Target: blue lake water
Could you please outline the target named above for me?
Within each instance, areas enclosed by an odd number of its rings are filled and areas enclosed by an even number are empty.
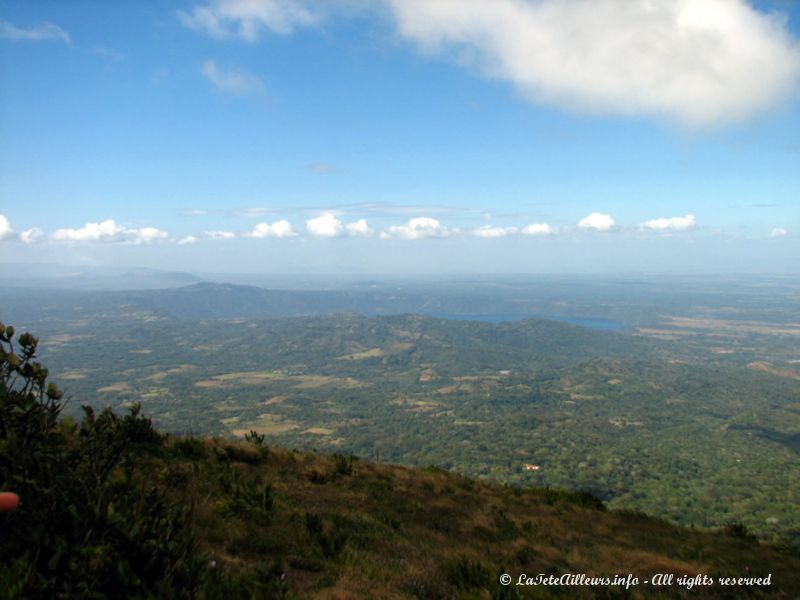
[[[614,320],[598,318],[578,317],[571,317],[548,315],[512,314],[474,314],[470,315],[464,314],[431,314],[435,317],[452,320],[464,320],[481,321],[491,323],[497,323],[526,320],[525,319],[537,318],[567,323],[592,329],[608,331],[625,331],[630,328],[623,322]]]

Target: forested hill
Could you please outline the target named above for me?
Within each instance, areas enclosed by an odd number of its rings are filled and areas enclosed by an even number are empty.
[[[498,310],[524,312],[510,300],[500,302],[488,297],[466,297],[450,293],[440,294],[423,291],[395,291],[388,289],[302,290],[267,289],[260,287],[222,283],[201,282],[185,286],[165,289],[86,292],[71,290],[61,290],[55,295],[49,290],[12,289],[3,291],[0,298],[9,312],[22,317],[32,312],[29,302],[34,299],[37,305],[36,314],[45,314],[51,318],[76,318],[88,316],[147,314],[155,318],[170,319],[223,319],[246,318],[256,319],[351,312],[369,315],[425,312],[430,313],[490,313]]]

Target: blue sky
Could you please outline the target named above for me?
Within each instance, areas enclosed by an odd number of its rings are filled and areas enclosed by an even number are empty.
[[[0,261],[146,266],[188,270],[329,273],[743,271],[798,272],[800,253],[800,8],[793,2],[748,3],[743,0],[655,0],[621,3],[615,0],[375,1],[202,0],[195,2],[0,2]]]

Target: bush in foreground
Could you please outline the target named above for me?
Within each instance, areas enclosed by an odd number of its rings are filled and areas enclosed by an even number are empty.
[[[78,426],[68,418],[58,419],[63,406],[62,393],[54,384],[47,384],[48,370],[35,360],[37,339],[26,332],[15,340],[13,328],[0,324],[0,489],[17,492],[23,501],[18,509],[0,516],[0,548],[4,559],[0,567],[0,587],[7,597],[171,596],[176,598],[193,596],[202,582],[204,564],[197,550],[188,510],[169,502],[161,490],[142,475],[139,465],[161,449],[162,439],[135,405],[124,417],[106,409],[96,415],[90,407],[84,407],[85,416]]]

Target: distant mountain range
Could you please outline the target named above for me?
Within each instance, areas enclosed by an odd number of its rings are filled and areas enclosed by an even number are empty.
[[[183,272],[143,268],[113,268],[86,266],[74,266],[47,264],[13,264],[0,264],[0,275],[6,286],[34,289],[124,290],[172,288],[202,281],[198,276]]]

